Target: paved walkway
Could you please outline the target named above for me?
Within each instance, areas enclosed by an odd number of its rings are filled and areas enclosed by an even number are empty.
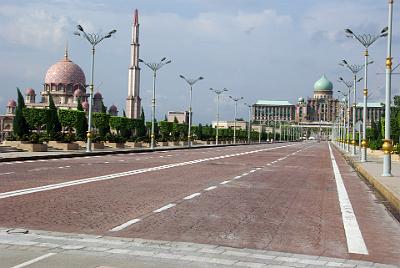
[[[369,153],[367,157],[367,162],[361,163],[360,160],[360,155],[352,156],[351,153],[348,153],[343,150],[341,150],[347,159],[356,171],[368,181],[383,197],[390,205],[393,213],[399,220],[400,214],[400,161],[392,161],[392,177],[385,177],[381,176],[383,167],[383,160],[381,156],[374,155]]]
[[[271,251],[247,249],[241,249],[212,245],[199,244],[183,242],[156,241],[152,240],[108,237],[89,235],[40,231],[30,231],[26,234],[23,230],[11,229],[0,229],[0,267],[9,267],[14,268],[27,266],[44,268],[49,267],[87,267],[108,268],[117,267],[121,268],[128,267],[167,267],[246,267],[255,268],[268,267],[275,268],[312,267],[385,268],[394,268],[399,266],[381,264],[363,261],[295,254]]]

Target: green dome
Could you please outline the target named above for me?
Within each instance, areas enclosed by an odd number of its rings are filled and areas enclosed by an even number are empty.
[[[327,79],[325,75],[323,75],[319,80],[315,82],[314,86],[314,90],[317,91],[331,91],[333,90],[333,86],[332,82]]]

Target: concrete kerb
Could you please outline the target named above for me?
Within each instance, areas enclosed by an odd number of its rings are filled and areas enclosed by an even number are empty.
[[[392,190],[388,188],[373,176],[366,171],[360,163],[358,163],[353,159],[345,153],[335,144],[336,148],[338,148],[340,152],[345,159],[348,164],[360,175],[360,177],[367,181],[388,203],[390,207],[395,213],[400,214],[400,196],[396,196],[396,194],[391,191]]]
[[[149,148],[133,149],[128,149],[100,151],[84,152],[78,152],[57,154],[53,154],[32,156],[8,157],[4,158],[0,157],[0,162],[6,162],[21,161],[32,160],[49,159],[70,158],[90,156],[99,156],[113,154],[121,154],[140,153],[144,153],[160,151],[187,150],[191,150],[207,148],[227,147],[247,145],[254,145],[260,143],[253,143],[249,144],[245,143],[238,144],[234,144],[212,145],[198,145],[190,147],[186,146],[166,147],[157,147],[153,149]],[[266,144],[265,142],[260,144]]]

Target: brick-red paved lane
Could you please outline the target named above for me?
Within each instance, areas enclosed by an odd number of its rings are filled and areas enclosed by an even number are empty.
[[[38,192],[21,196],[0,199],[0,226],[17,227],[75,232],[104,233],[113,227],[122,223],[134,217],[145,216],[152,211],[169,203],[180,199],[194,192],[220,182],[227,178],[247,171],[251,168],[262,165],[269,159],[275,159],[304,146],[303,144],[294,144],[289,147],[246,155],[237,156],[168,169],[122,177],[107,181],[95,182],[43,192]],[[272,147],[268,146],[239,147],[235,150],[214,152],[210,150],[192,159],[197,159],[217,155],[231,154],[237,151],[241,152]]]
[[[56,231],[84,233],[163,240],[182,241],[281,251],[317,255],[368,260],[385,263],[400,264],[400,226],[375,199],[366,185],[360,180],[335,149],[333,151],[368,250],[370,255],[349,254],[340,209],[336,184],[330,154],[327,143],[298,143],[284,148],[241,155],[121,177],[110,180],[93,182],[59,189],[0,199],[0,227],[18,227]],[[102,158],[83,160],[94,165],[83,177],[76,173],[74,178],[83,178],[144,167],[151,167],[167,164],[247,152],[281,145],[261,145],[230,148],[152,153],[146,155],[110,156]],[[54,172],[47,177],[46,183],[70,180]],[[113,232],[109,230],[134,219],[140,220]],[[130,163],[119,164],[120,159]],[[21,179],[19,187],[27,181]],[[83,159],[74,159],[78,164]]]
[[[400,264],[400,226],[376,200],[367,187],[350,168],[339,154],[335,153],[336,158],[357,217],[368,250],[370,255],[348,254],[346,240],[328,146],[324,143],[304,150],[296,155],[275,163],[263,169],[185,202],[162,213],[153,215],[119,232],[120,236],[165,240],[183,241],[272,250],[334,257],[349,258],[396,264]]]
[[[226,147],[210,149],[199,149],[187,150],[167,151],[150,153],[110,155],[95,157],[86,157],[32,161],[0,163],[0,192],[12,191],[24,188],[33,187],[79,179],[104,175],[138,169],[203,158],[236,152],[241,152],[258,148],[257,146],[241,146],[237,147]],[[277,146],[269,144],[265,148]]]

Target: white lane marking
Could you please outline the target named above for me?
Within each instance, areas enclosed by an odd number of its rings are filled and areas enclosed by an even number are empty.
[[[112,232],[116,232],[124,229],[142,220],[140,219],[135,218],[135,219],[130,220],[125,223],[115,227],[110,230]]]
[[[225,180],[227,181],[224,181],[220,183],[221,185],[226,184],[230,182],[230,180]]]
[[[259,167],[257,168],[256,169],[256,170],[260,170],[263,169]]]
[[[184,166],[193,164],[193,161],[188,161],[179,163],[164,165],[150,168],[146,168],[117,173],[83,179],[76,180],[55,184],[51,184],[37,187],[29,188],[22,189],[13,191],[0,193],[0,199],[29,194],[39,192],[52,190],[72,186],[94,182],[108,180],[143,173],[164,169],[175,167]],[[259,150],[251,151],[247,153],[257,153],[257,152],[273,150],[288,147],[294,145],[284,145],[286,146],[281,146]],[[214,158],[209,158],[207,159],[199,159],[195,161],[207,161],[216,159]],[[89,162],[87,165],[91,165]]]
[[[24,162],[28,163],[33,163],[35,161],[31,160],[28,160]]]
[[[250,174],[248,173],[243,173],[242,176],[246,176]]]
[[[271,163],[268,163],[267,166],[271,166]]]
[[[19,161],[14,162],[18,164],[24,163],[25,162]]]
[[[271,164],[278,162],[276,161],[272,161]]]
[[[58,167],[59,169],[63,169],[65,167],[60,166],[62,167]]]
[[[339,201],[342,215],[342,219],[344,227],[347,243],[349,253],[368,255],[368,251],[366,246],[361,232],[354,212],[340,172],[332,151],[330,144],[328,144],[332,163],[335,178],[338,194]]]
[[[213,186],[209,187],[203,190],[207,191],[210,191],[217,188],[217,186]]]
[[[185,200],[189,200],[202,194],[200,193],[196,193],[192,194],[183,198]]]
[[[105,162],[103,163],[105,164],[109,164],[109,162],[107,161]]]
[[[47,254],[40,256],[36,258],[20,264],[12,267],[10,268],[20,268],[25,267],[42,260],[52,256],[57,254],[55,253],[47,253]]]
[[[100,158],[102,156],[93,156],[96,158]]]
[[[2,175],[4,175],[14,174],[16,172],[8,172],[6,173],[0,173],[0,177]]]
[[[252,170],[248,173],[252,173],[257,171],[256,170]]]
[[[239,179],[243,176],[237,176],[235,177],[233,178],[235,179]]]
[[[126,160],[122,159],[118,161],[123,162]]]
[[[158,209],[153,211],[154,213],[158,213],[173,207],[177,205],[175,203],[171,203]]]
[[[65,166],[65,168],[70,168],[72,166]]]

